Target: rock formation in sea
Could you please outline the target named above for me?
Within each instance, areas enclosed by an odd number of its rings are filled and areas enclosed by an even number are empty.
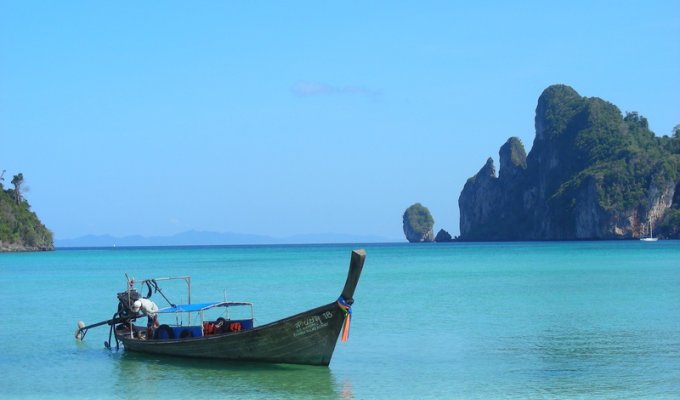
[[[489,158],[477,174],[468,179],[459,197],[460,219],[460,240],[549,240],[626,239],[644,236],[650,220],[654,230],[676,232],[680,208],[678,192],[680,183],[680,137],[657,137],[649,130],[647,120],[634,112],[623,115],[615,105],[598,98],[581,97],[574,89],[564,85],[554,85],[547,88],[539,98],[535,118],[536,135],[528,157],[519,138],[510,138],[499,150],[500,169],[497,176],[493,160]]]
[[[437,242],[450,242],[453,240],[451,235],[446,230],[442,229],[440,229],[435,237],[434,241]]]
[[[434,221],[428,209],[419,203],[415,203],[406,209],[403,215],[403,228],[406,239],[410,242],[432,242],[434,239],[433,229]]]

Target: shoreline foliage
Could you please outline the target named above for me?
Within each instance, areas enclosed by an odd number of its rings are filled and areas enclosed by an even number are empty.
[[[22,194],[23,174],[14,175],[12,182],[14,189],[5,189],[0,180],[0,251],[38,251],[53,250],[53,234],[39,219],[35,213],[30,210],[30,205]]]

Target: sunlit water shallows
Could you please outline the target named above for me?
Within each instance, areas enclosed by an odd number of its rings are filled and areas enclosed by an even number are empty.
[[[115,293],[125,289],[125,272],[138,278],[183,275],[192,275],[192,302],[227,299],[253,301],[258,325],[336,300],[344,283],[351,249],[360,245],[276,246],[62,250],[46,253],[0,254],[0,368],[2,372],[0,398],[127,398],[349,399],[448,398],[680,398],[680,241],[650,242],[615,242],[440,244],[416,245],[366,245],[367,257],[363,275],[357,288],[349,342],[339,344],[329,367],[229,363],[142,355],[103,348],[109,332],[106,327],[92,329],[81,344],[72,337],[79,319],[91,324],[111,317],[117,304]],[[187,299],[170,298],[176,303]]]

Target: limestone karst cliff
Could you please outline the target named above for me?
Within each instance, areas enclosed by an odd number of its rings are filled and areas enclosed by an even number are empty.
[[[536,135],[528,157],[520,140],[512,137],[502,146],[499,153],[500,169],[497,176],[493,161],[490,157],[477,174],[468,180],[459,196],[460,218],[460,240],[561,240],[637,238],[645,235],[649,220],[656,229],[680,210],[680,206],[673,200],[680,183],[679,137],[657,137],[649,130],[647,120],[636,113],[628,113],[624,116],[616,106],[599,98],[582,97],[573,89],[564,85],[555,85],[547,88],[539,98],[535,118]]]

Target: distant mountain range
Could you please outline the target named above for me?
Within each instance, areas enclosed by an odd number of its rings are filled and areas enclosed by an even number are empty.
[[[370,243],[393,242],[398,241],[398,239],[389,238],[372,235],[360,235],[325,233],[321,234],[296,235],[280,238],[261,235],[234,233],[226,233],[191,230],[168,236],[152,236],[148,237],[137,235],[118,237],[107,235],[90,235],[69,239],[55,239],[56,248],[81,247],[108,247],[147,246],[180,246],[203,245],[249,245],[272,244],[315,244],[338,243]]]

